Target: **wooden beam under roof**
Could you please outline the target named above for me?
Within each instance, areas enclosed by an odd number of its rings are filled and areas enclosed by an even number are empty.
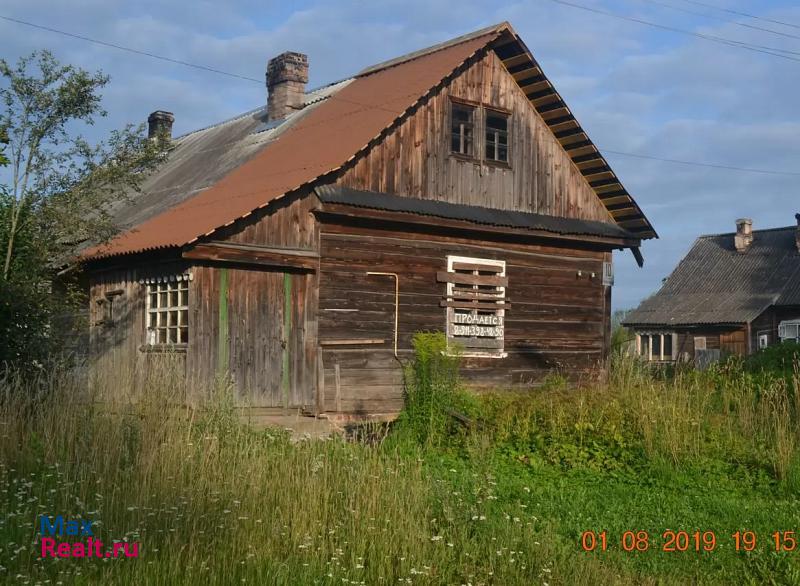
[[[556,138],[559,139],[566,138],[575,135],[581,134],[585,134],[584,130],[579,126],[578,127],[571,129],[561,131],[554,133]]]
[[[623,186],[618,189],[613,189],[607,190],[599,194],[600,199],[604,201],[609,198],[619,196],[629,196],[628,192],[624,188]]]
[[[612,179],[607,179],[595,181],[590,182],[590,186],[597,189],[607,188],[613,186],[621,186],[620,182],[616,177]]]
[[[547,97],[553,96],[557,96],[555,89],[551,87],[534,92],[526,92],[527,99],[532,102],[537,102]]]
[[[548,124],[548,126],[552,128],[556,126],[571,122],[577,123],[577,121],[573,115],[569,114],[569,115],[558,117],[552,117],[544,121]]]
[[[511,75],[521,87],[525,85],[544,81],[548,81],[538,68],[534,67],[521,70]]]
[[[548,80],[543,80],[538,77],[534,77],[519,84],[520,88],[528,97],[530,100],[533,93],[547,89],[551,89],[554,93],[556,91]]]
[[[508,68],[524,63],[528,60],[527,55],[523,54],[518,55],[505,60],[503,60],[503,64]]]
[[[579,165],[583,163],[593,162],[604,157],[596,150],[593,152],[585,155],[581,155],[572,157],[573,162]]]
[[[569,150],[570,146],[575,143],[585,144],[586,141],[589,140],[585,132],[582,131],[578,134],[573,135],[565,138],[558,139],[558,141],[565,149]]]
[[[567,145],[564,145],[565,150],[569,151],[574,150],[585,147],[593,146],[593,144],[588,138],[584,140],[571,143]]]
[[[627,195],[623,195],[621,196],[617,196],[610,198],[602,200],[604,204],[625,203],[631,203],[631,198]]]

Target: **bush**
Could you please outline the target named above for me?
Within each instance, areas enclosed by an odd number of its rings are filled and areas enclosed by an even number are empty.
[[[463,390],[459,377],[459,369],[461,361],[461,351],[457,348],[448,348],[447,339],[443,333],[433,333],[421,332],[413,335],[414,359],[404,367],[406,393],[404,409],[398,421],[398,427],[421,445],[428,446],[440,445],[453,436],[458,435],[459,431],[475,412],[475,400]]]

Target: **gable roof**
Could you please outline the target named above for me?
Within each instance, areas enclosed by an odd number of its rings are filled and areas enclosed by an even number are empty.
[[[600,198],[617,224],[640,238],[657,237],[651,225],[602,158],[508,23],[502,23],[364,70],[354,77],[307,94],[307,107],[276,123],[265,123],[264,107],[224,123],[179,138],[166,164],[144,183],[142,195],[133,195],[133,203],[121,204],[113,212],[114,220],[127,230],[105,244],[88,248],[80,255],[84,259],[184,246],[252,214],[275,199],[334,173],[366,150],[411,109],[478,51],[492,49],[498,54]]]
[[[625,325],[655,325],[659,326],[744,324],[752,321],[772,305],[800,305],[800,254],[797,249],[795,238],[797,227],[791,227],[754,231],[754,240],[746,253],[740,253],[735,250],[733,233],[701,236],[655,295],[647,299],[624,319]]]

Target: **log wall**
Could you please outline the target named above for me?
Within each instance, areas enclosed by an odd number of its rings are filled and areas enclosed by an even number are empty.
[[[610,289],[602,285],[602,264],[608,252],[553,247],[542,244],[531,245],[409,233],[328,223],[322,228],[319,315],[319,337],[323,350],[325,410],[361,413],[392,412],[402,407],[402,372],[392,350],[394,323],[394,281],[391,277],[366,275],[371,271],[398,273],[400,282],[399,327],[399,352],[401,359],[411,358],[412,336],[417,331],[445,331],[446,310],[439,305],[445,293],[445,284],[437,281],[436,273],[445,269],[448,254],[506,261],[508,281],[507,295],[512,305],[505,314],[505,358],[464,358],[464,377],[469,385],[477,389],[535,388],[549,373],[559,373],[578,384],[595,378],[602,371],[610,322]]]

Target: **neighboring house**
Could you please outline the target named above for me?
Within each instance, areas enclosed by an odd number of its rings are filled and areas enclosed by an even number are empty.
[[[91,293],[91,351],[95,368],[142,365],[155,355],[172,352],[184,357],[190,391],[212,383],[218,375],[231,378],[241,405],[300,408],[306,411],[369,414],[396,412],[402,407],[403,381],[398,359],[411,357],[411,336],[417,331],[443,331],[465,354],[464,377],[473,387],[530,387],[555,370],[578,382],[602,375],[609,342],[613,250],[631,249],[641,263],[640,242],[657,234],[509,24],[500,24],[370,68],[349,79],[306,93],[307,56],[288,52],[270,61],[267,69],[268,105],[228,121],[178,138],[163,167],[113,213],[126,230],[110,242],[83,252]],[[171,132],[172,114],[158,111],[149,117],[153,136]]]
[[[646,300],[625,318],[624,325],[635,330],[637,354],[651,361],[668,362],[697,359],[703,363],[726,354],[748,355],[758,350],[786,340],[800,340],[800,213],[797,226],[753,231],[751,219],[737,220],[737,233],[701,236],[656,294]]]

